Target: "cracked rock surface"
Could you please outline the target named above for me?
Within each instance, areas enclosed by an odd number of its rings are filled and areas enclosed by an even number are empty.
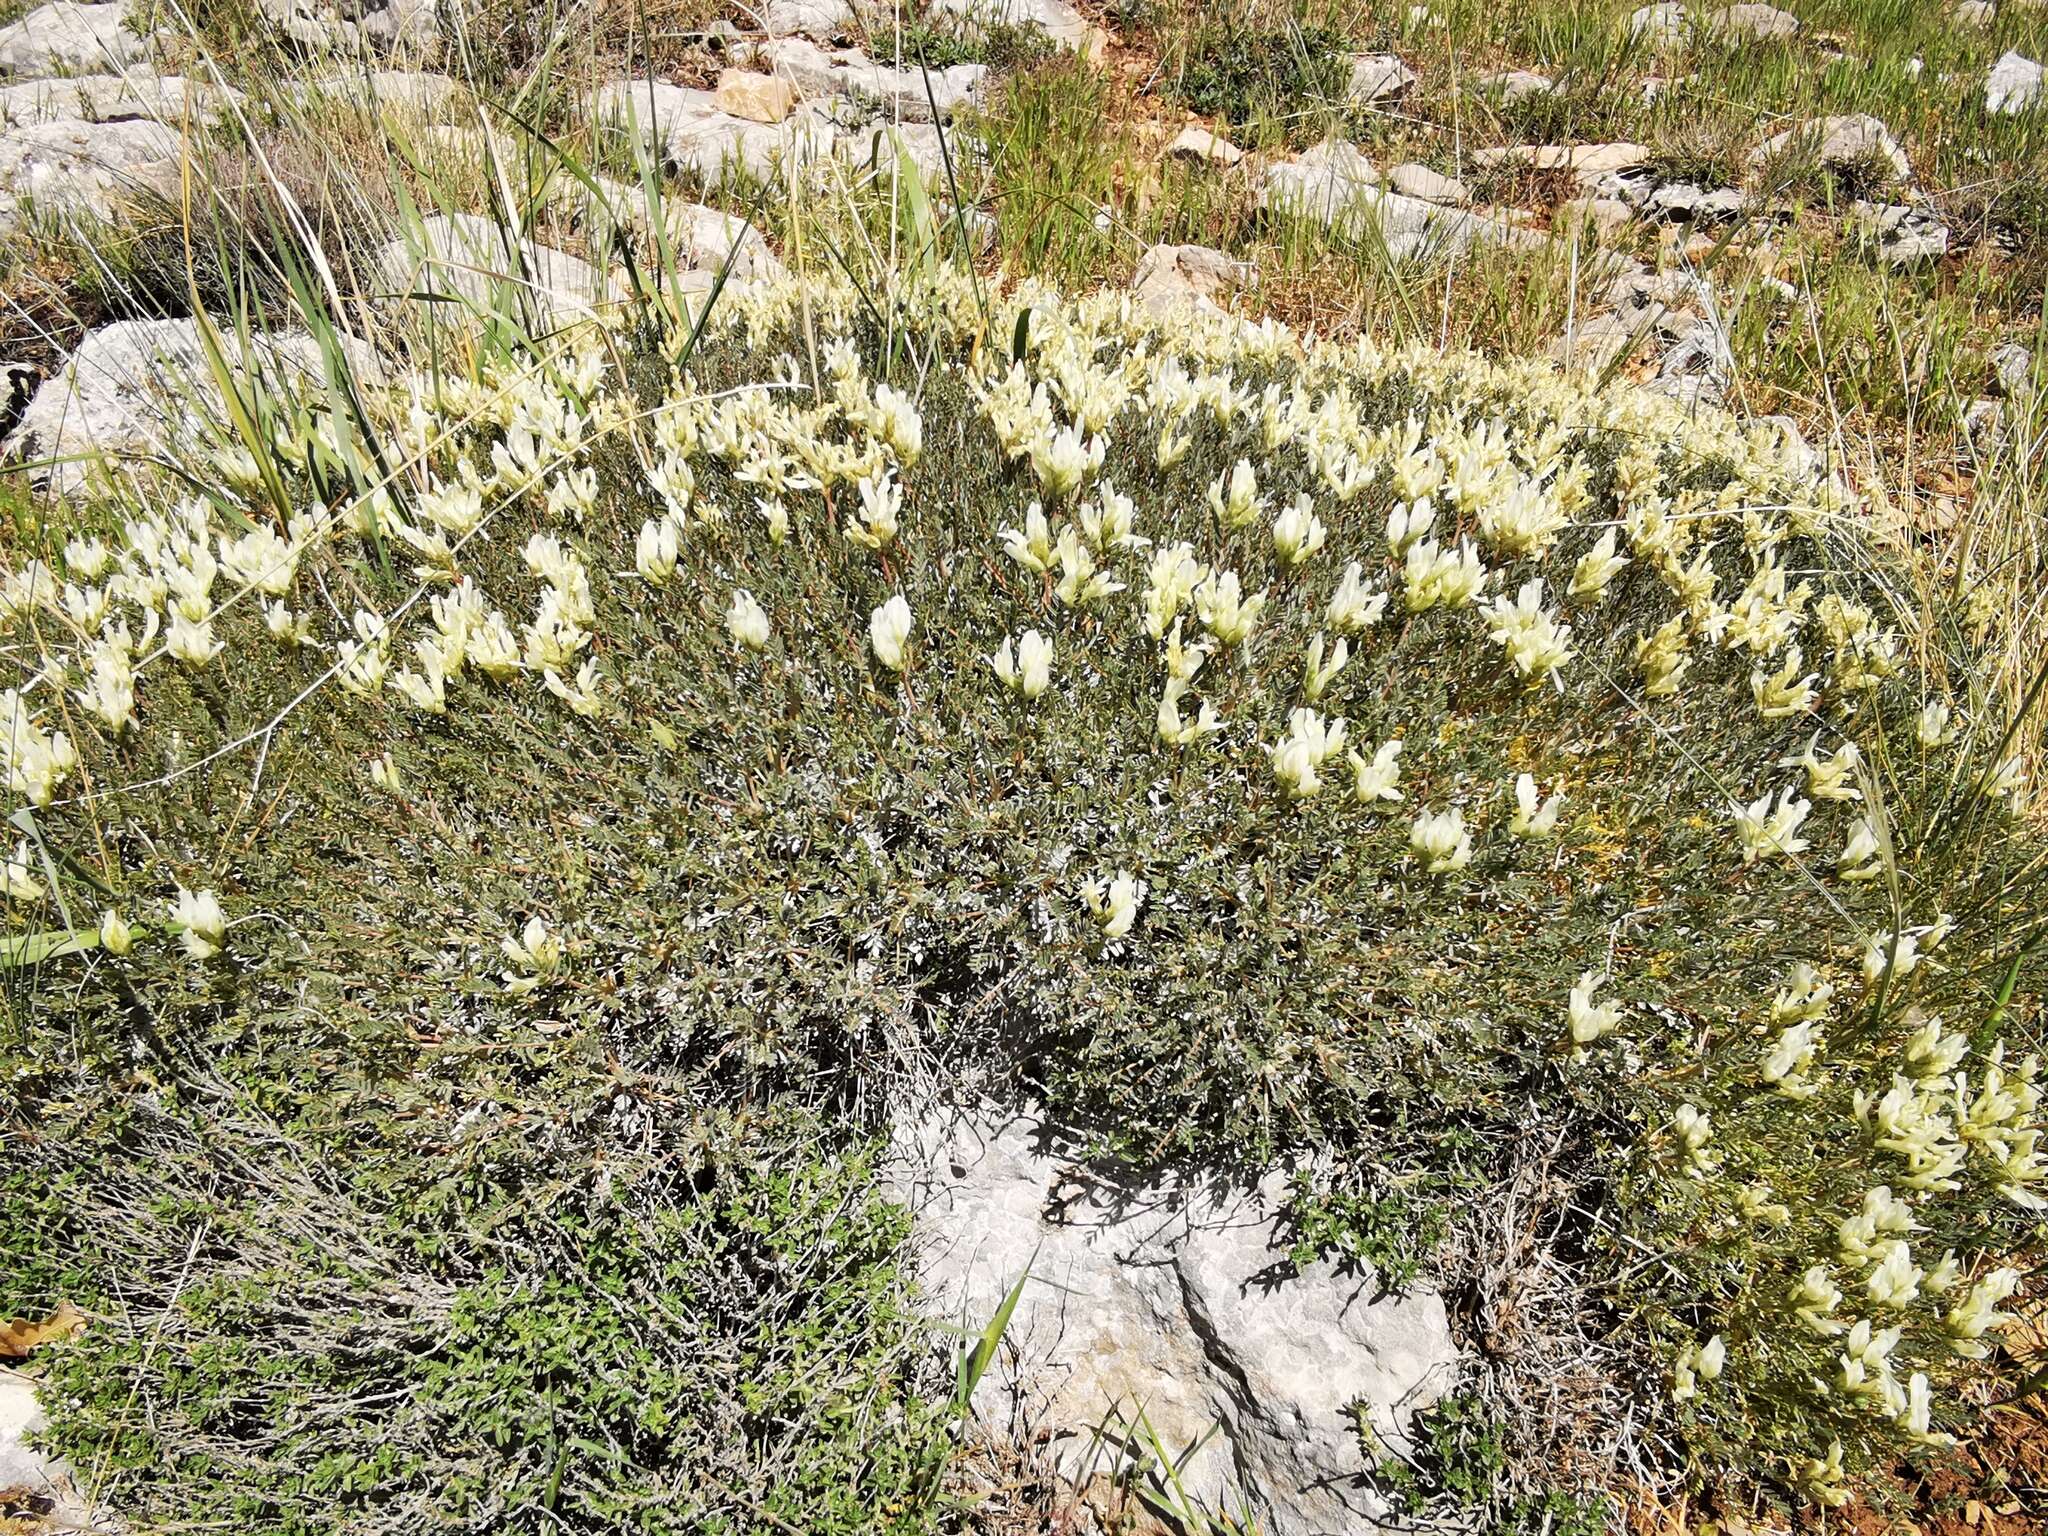
[[[916,1270],[933,1313],[977,1335],[1027,1269],[1030,1277],[974,1406],[998,1434],[1042,1435],[1058,1472],[1078,1486],[1123,1464],[1138,1413],[1173,1455],[1201,1443],[1182,1473],[1188,1492],[1216,1507],[1248,1510],[1270,1536],[1329,1536],[1377,1529],[1388,1511],[1359,1481],[1363,1461],[1352,1405],[1390,1448],[1404,1448],[1413,1416],[1451,1388],[1458,1359],[1441,1298],[1428,1290],[1386,1296],[1370,1273],[1345,1272],[1327,1260],[1295,1273],[1277,1219],[1288,1179],[1276,1169],[1248,1190],[1182,1182],[1124,1186],[1090,1173],[1063,1132],[1033,1115],[986,1110],[933,1116],[898,1128],[892,1180],[915,1216]]]

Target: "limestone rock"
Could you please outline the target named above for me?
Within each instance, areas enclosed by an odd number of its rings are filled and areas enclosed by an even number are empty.
[[[720,109],[734,116],[760,123],[773,124],[781,122],[790,116],[797,104],[796,90],[789,80],[777,76],[738,70],[727,70],[722,73],[714,93],[714,99]]]
[[[974,102],[987,71],[983,64],[963,63],[927,72],[914,66],[900,68],[879,63],[860,48],[826,49],[804,37],[773,39],[748,50],[748,59],[789,81],[806,98],[845,97],[903,122],[946,120],[960,107]]]
[[[1006,1433],[1043,1434],[1046,1453],[1076,1486],[1120,1467],[1118,1425],[1144,1418],[1174,1452],[1197,1446],[1181,1473],[1189,1495],[1217,1507],[1245,1507],[1269,1536],[1362,1532],[1388,1512],[1357,1480],[1363,1464],[1349,1406],[1361,1402],[1373,1431],[1396,1450],[1408,1447],[1411,1418],[1450,1388],[1458,1360],[1441,1299],[1428,1291],[1385,1297],[1371,1275],[1347,1274],[1325,1260],[1294,1276],[1275,1228],[1286,1176],[1275,1172],[1248,1192],[1178,1183],[1123,1189],[1084,1174],[1057,1129],[1031,1118],[987,1113],[900,1130],[894,1172],[900,1196],[913,1212],[917,1276],[935,1314],[978,1332],[1021,1276],[1029,1275],[995,1361],[975,1394],[976,1412]]]
[[[1655,187],[1641,207],[1648,217],[1706,225],[1726,223],[1741,215],[1748,207],[1748,198],[1738,189],[1726,188],[1710,191],[1691,183],[1669,183]]]
[[[903,175],[915,175],[930,188],[948,189],[949,182],[960,186],[963,196],[971,196],[980,179],[976,166],[983,149],[978,141],[934,123],[875,123],[841,134],[836,142],[840,155],[877,178],[895,174],[900,160]]]
[[[1410,162],[1394,167],[1388,174],[1388,183],[1397,193],[1439,204],[1462,205],[1471,202],[1469,190],[1462,181],[1442,175],[1422,165]]]
[[[1548,355],[1568,368],[1583,368],[1597,373],[1608,368],[1619,358],[1632,350],[1640,335],[1617,315],[1601,314],[1592,317],[1552,342],[1547,349]]]
[[[764,182],[798,169],[831,151],[837,134],[826,118],[806,106],[781,123],[770,125],[739,118],[719,108],[712,93],[645,80],[627,80],[601,85],[590,100],[591,113],[601,121],[635,128],[642,139],[673,167],[693,172],[714,185],[735,167]]]
[[[90,333],[58,372],[42,384],[0,449],[7,459],[69,458],[96,453],[127,455],[160,449],[201,410],[212,411],[218,399],[194,319],[120,321]],[[219,327],[231,364],[253,369],[279,389],[324,389],[324,367],[318,343],[304,333],[256,337],[244,358],[231,327]],[[344,338],[353,369],[365,380],[382,381],[382,367],[367,344]],[[65,462],[46,472],[54,487],[66,492],[84,484],[84,465]]]
[[[181,145],[178,132],[160,123],[139,119],[97,123],[74,119],[57,119],[0,133],[0,233],[14,227],[29,207],[44,215],[108,217],[116,206],[142,192],[170,198],[178,192]]]
[[[1928,209],[1905,205],[1884,205],[1858,201],[1853,208],[1853,216],[1874,239],[1878,258],[1895,267],[1915,265],[1940,258],[1947,253],[1950,237],[1949,229]]]
[[[1496,94],[1505,102],[1513,103],[1532,96],[1550,94],[1557,89],[1552,77],[1523,69],[1509,69],[1480,76],[1476,84],[1481,91]]]
[[[1539,170],[1571,170],[1583,184],[1612,172],[1632,169],[1650,162],[1652,152],[1644,146],[1626,143],[1568,145],[1522,145],[1480,149],[1473,152],[1473,161],[1484,169],[1513,162],[1524,162]]]
[[[1955,16],[1959,23],[1981,28],[1988,28],[1995,18],[1995,7],[1990,0],[1964,0],[1955,7]]]
[[[189,119],[211,119],[244,99],[240,91],[178,76],[161,76],[140,68],[123,73],[41,78],[0,86],[0,127],[22,127],[72,118],[97,123],[129,118],[155,119],[173,127]]]
[[[1195,125],[1185,127],[1169,146],[1169,153],[1184,158],[1227,167],[1236,165],[1244,159],[1243,151],[1231,142]]]
[[[26,1496],[41,1519],[31,1519],[27,1529],[59,1531],[110,1532],[119,1528],[89,1504],[77,1484],[72,1470],[64,1461],[30,1449],[26,1442],[46,1425],[29,1377],[0,1366],[0,1490],[18,1491]]]
[[[440,31],[437,0],[392,0],[388,4],[363,16],[360,25],[362,34],[395,53],[430,49],[438,40]]]
[[[1898,180],[1907,180],[1911,174],[1909,160],[1882,120],[1865,114],[1826,117],[1776,135],[1752,151],[1750,159],[1755,166],[1797,145],[1811,144],[1823,166],[1850,166],[1873,158],[1888,166]]]
[[[469,98],[466,88],[452,78],[433,72],[394,70],[373,70],[321,76],[311,87],[321,95],[353,104],[367,104],[412,118],[444,120],[464,110]]]
[[[745,219],[698,203],[668,200],[663,206],[663,216],[672,248],[679,262],[695,270],[728,271],[729,277],[740,281],[780,276],[784,269],[758,229]]]
[[[2044,96],[2044,68],[2040,63],[2027,59],[2015,50],[2008,50],[1990,67],[1985,84],[1985,110],[1992,115],[2015,115],[2040,105]]]
[[[1353,146],[1333,140],[1267,167],[1261,186],[1260,206],[1272,211],[1315,220],[1348,237],[1378,235],[1390,257],[1400,261],[1428,252],[1457,252],[1477,244],[1527,248],[1537,243],[1536,234],[1492,217],[1431,202],[1378,186],[1378,174]]]
[[[996,26],[1010,26],[1037,30],[1061,47],[1084,52],[1090,43],[1091,29],[1086,19],[1065,0],[935,0],[927,9],[955,16],[980,29]]]
[[[1353,144],[1332,138],[1290,159],[1274,162],[1265,172],[1262,190],[1262,206],[1281,207],[1292,214],[1332,224],[1380,181],[1379,171]]]
[[[1236,261],[1223,252],[1197,245],[1156,245],[1143,252],[1130,283],[1132,290],[1147,309],[1161,312],[1185,304],[1207,309],[1217,308],[1216,299],[1240,287],[1254,286],[1258,276],[1254,264]]]
[[[1721,403],[1733,379],[1734,358],[1716,294],[1707,280],[1689,272],[1652,273],[1638,267],[1622,273],[1608,285],[1604,296],[1610,311],[1593,316],[1571,336],[1552,344],[1551,355],[1570,364],[1604,367],[1639,342],[1652,342],[1663,349],[1649,388],[1693,406]]]
[[[1390,54],[1357,54],[1351,56],[1345,99],[1351,103],[1372,106],[1386,105],[1401,99],[1416,83],[1418,78],[1398,56]]]
[[[489,218],[461,213],[426,218],[417,234],[390,241],[377,252],[374,265],[381,286],[397,295],[427,293],[458,298],[487,310],[506,298],[520,310],[529,305],[539,324],[557,324],[591,314],[618,296],[610,278],[577,257],[520,236]]]
[[[1725,35],[1771,41],[1786,41],[1797,34],[1800,25],[1797,16],[1767,4],[1742,3],[1729,6],[1709,14],[1708,27]]]
[[[1686,26],[1686,14],[1682,5],[1672,0],[1661,3],[1647,5],[1632,12],[1629,18],[1629,29],[1632,36],[1644,39],[1656,48],[1674,48],[1684,41]]]
[[[1963,433],[1969,447],[1977,453],[1987,455],[1994,453],[2003,447],[2006,436],[2003,402],[1994,399],[1981,398],[1972,402],[1965,410],[1962,421]]]
[[[2033,356],[2026,347],[2017,343],[2006,343],[1993,350],[1989,359],[2000,392],[2008,397],[2023,396],[2033,388]]]
[[[763,28],[771,37],[806,36],[822,41],[828,41],[847,33],[857,19],[849,0],[771,0],[762,13]]]
[[[354,19],[344,15],[331,0],[257,0],[256,11],[279,36],[309,51],[322,52],[353,49],[361,40],[361,30]]]
[[[1569,225],[1590,223],[1600,232],[1611,232],[1624,227],[1635,218],[1635,210],[1628,202],[1615,198],[1594,196],[1572,199],[1561,205],[1558,211],[1558,220]]]
[[[147,63],[157,39],[154,32],[139,36],[127,25],[131,6],[124,0],[86,4],[57,0],[34,10],[0,31],[0,74],[35,76],[113,71]]]

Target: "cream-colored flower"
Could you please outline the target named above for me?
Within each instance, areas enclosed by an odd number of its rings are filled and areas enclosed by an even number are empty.
[[[877,660],[888,670],[900,672],[908,666],[908,641],[914,625],[914,619],[906,599],[899,593],[872,611],[869,623],[870,640]]]

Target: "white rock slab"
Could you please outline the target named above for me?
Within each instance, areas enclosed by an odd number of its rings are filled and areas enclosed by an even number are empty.
[[[1350,145],[1334,140],[1267,167],[1260,189],[1261,207],[1294,217],[1314,219],[1347,238],[1379,238],[1391,258],[1403,261],[1427,254],[1459,252],[1476,245],[1526,247],[1538,243],[1539,235],[1496,218],[1381,188],[1376,170]]]
[[[140,37],[127,25],[131,6],[123,0],[92,4],[58,0],[30,12],[0,31],[0,75],[29,76],[115,71],[147,63],[157,42],[156,34],[146,31]]]
[[[47,1508],[43,1520],[51,1531],[112,1532],[119,1526],[92,1507],[79,1488],[73,1470],[62,1460],[28,1448],[28,1440],[43,1430],[46,1422],[38,1403],[32,1381],[23,1374],[0,1366],[0,1489],[19,1489]],[[45,1527],[32,1521],[29,1528],[39,1530]]]
[[[150,118],[175,126],[189,120],[210,120],[244,99],[240,91],[181,76],[160,76],[144,68],[124,72],[34,79],[0,86],[0,127],[22,127],[66,119],[102,122],[125,118]]]
[[[41,385],[0,449],[7,459],[41,460],[102,454],[117,456],[161,452],[199,414],[214,408],[218,400],[194,320],[188,319],[120,321],[90,333],[59,371]],[[323,362],[317,342],[299,333],[257,338],[251,348],[253,366],[276,387],[312,391],[324,388]],[[349,337],[346,341],[357,376],[377,383],[384,376],[380,364],[366,345]],[[85,465],[72,461],[38,473],[61,492],[84,484]],[[230,327],[222,328],[231,361],[240,353]]]
[[[1167,1183],[1124,1188],[1088,1174],[1056,1130],[1032,1117],[987,1113],[908,1126],[899,1132],[894,1181],[914,1216],[917,1275],[936,1315],[978,1334],[1022,1275],[1030,1276],[975,1407],[1003,1435],[1045,1433],[1045,1449],[1062,1474],[1078,1484],[1123,1465],[1122,1432],[1141,1413],[1172,1453],[1206,1440],[1182,1472],[1185,1487],[1212,1508],[1250,1510],[1268,1536],[1309,1536],[1370,1531],[1387,1510],[1358,1480],[1364,1466],[1350,1405],[1361,1402],[1374,1432],[1393,1448],[1406,1448],[1412,1417],[1452,1387],[1458,1359],[1441,1298],[1426,1290],[1383,1296],[1371,1274],[1346,1274],[1325,1260],[1295,1275],[1275,1226],[1287,1179],[1277,1171],[1250,1191]]]
[[[827,49],[806,38],[794,37],[766,41],[748,51],[750,61],[791,82],[802,96],[814,100],[841,97],[903,122],[947,121],[960,107],[976,102],[988,69],[982,64],[964,63],[927,71],[915,66],[897,67],[880,63],[858,48]]]
[[[1222,251],[1198,245],[1155,245],[1142,253],[1129,286],[1146,309],[1163,313],[1185,305],[1210,311],[1222,308],[1216,301],[1235,290],[1256,285],[1258,273],[1255,264],[1235,260]]]
[[[2010,49],[1989,68],[1985,86],[1985,106],[1987,113],[1998,115],[2016,115],[2040,105],[2044,97],[2044,66]]]
[[[1091,29],[1086,19],[1065,0],[932,0],[925,10],[955,16],[983,30],[996,26],[1010,26],[1035,30],[1067,49],[1080,50],[1087,46]]]
[[[61,117],[0,133],[0,234],[14,229],[32,209],[38,216],[117,218],[120,204],[141,194],[176,196],[183,148],[179,133],[163,124],[141,118],[99,123]]]
[[[419,232],[386,243],[373,262],[380,284],[391,294],[444,294],[488,310],[504,295],[529,299],[540,324],[559,324],[592,315],[619,296],[609,276],[576,256],[520,236],[486,216],[461,214],[434,216],[423,221]]]
[[[779,124],[763,124],[736,117],[718,108],[713,93],[659,82],[618,81],[599,86],[590,100],[590,110],[599,120],[636,129],[641,139],[673,168],[691,171],[713,185],[737,170],[767,182],[831,153],[838,130],[814,108],[804,107]]]

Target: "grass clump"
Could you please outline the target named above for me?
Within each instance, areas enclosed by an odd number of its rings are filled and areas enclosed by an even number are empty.
[[[1459,1391],[1417,1416],[1413,1449],[1405,1458],[1380,1454],[1367,1480],[1398,1514],[1409,1517],[1448,1517],[1487,1536],[1604,1536],[1610,1527],[1611,1510],[1605,1496],[1547,1491],[1534,1494],[1501,1494],[1511,1462],[1505,1432],[1484,1403],[1469,1393]],[[1366,1429],[1368,1455],[1376,1453]]]
[[[872,1172],[877,1138],[920,1083],[1042,1101],[1121,1164],[1246,1170],[1299,1154],[1323,1160],[1303,1241],[1404,1272],[1472,1246],[1535,1126],[1556,1153],[1549,1260],[1601,1325],[1594,1393],[1655,1379],[1660,1478],[1836,1503],[1861,1465],[1967,1427],[2037,1215],[2042,845],[2015,816],[2014,698],[1991,684],[1978,615],[1914,591],[1834,482],[1766,433],[1524,364],[1317,341],[1219,316],[1150,317],[929,262],[899,279],[774,281],[725,289],[703,328],[639,311],[530,346],[498,327],[441,348],[405,388],[329,392],[168,441],[188,489],[170,495],[147,468],[17,534],[7,577],[16,848],[8,872],[8,1310],[79,1298],[97,1322],[59,1357],[54,1441],[142,1514],[227,1505],[252,1529],[301,1530],[333,1498],[354,1530],[406,1529],[431,1486],[473,1522],[590,1530],[942,1523],[932,1466],[952,1445],[897,1263],[905,1226]]]
[[[1175,39],[1170,61],[1172,94],[1189,109],[1239,129],[1261,121],[1281,124],[1283,133],[1318,103],[1326,109],[1342,102],[1350,73],[1347,35],[1332,21],[1289,10],[1271,16],[1254,7],[1239,5],[1206,12]]]

